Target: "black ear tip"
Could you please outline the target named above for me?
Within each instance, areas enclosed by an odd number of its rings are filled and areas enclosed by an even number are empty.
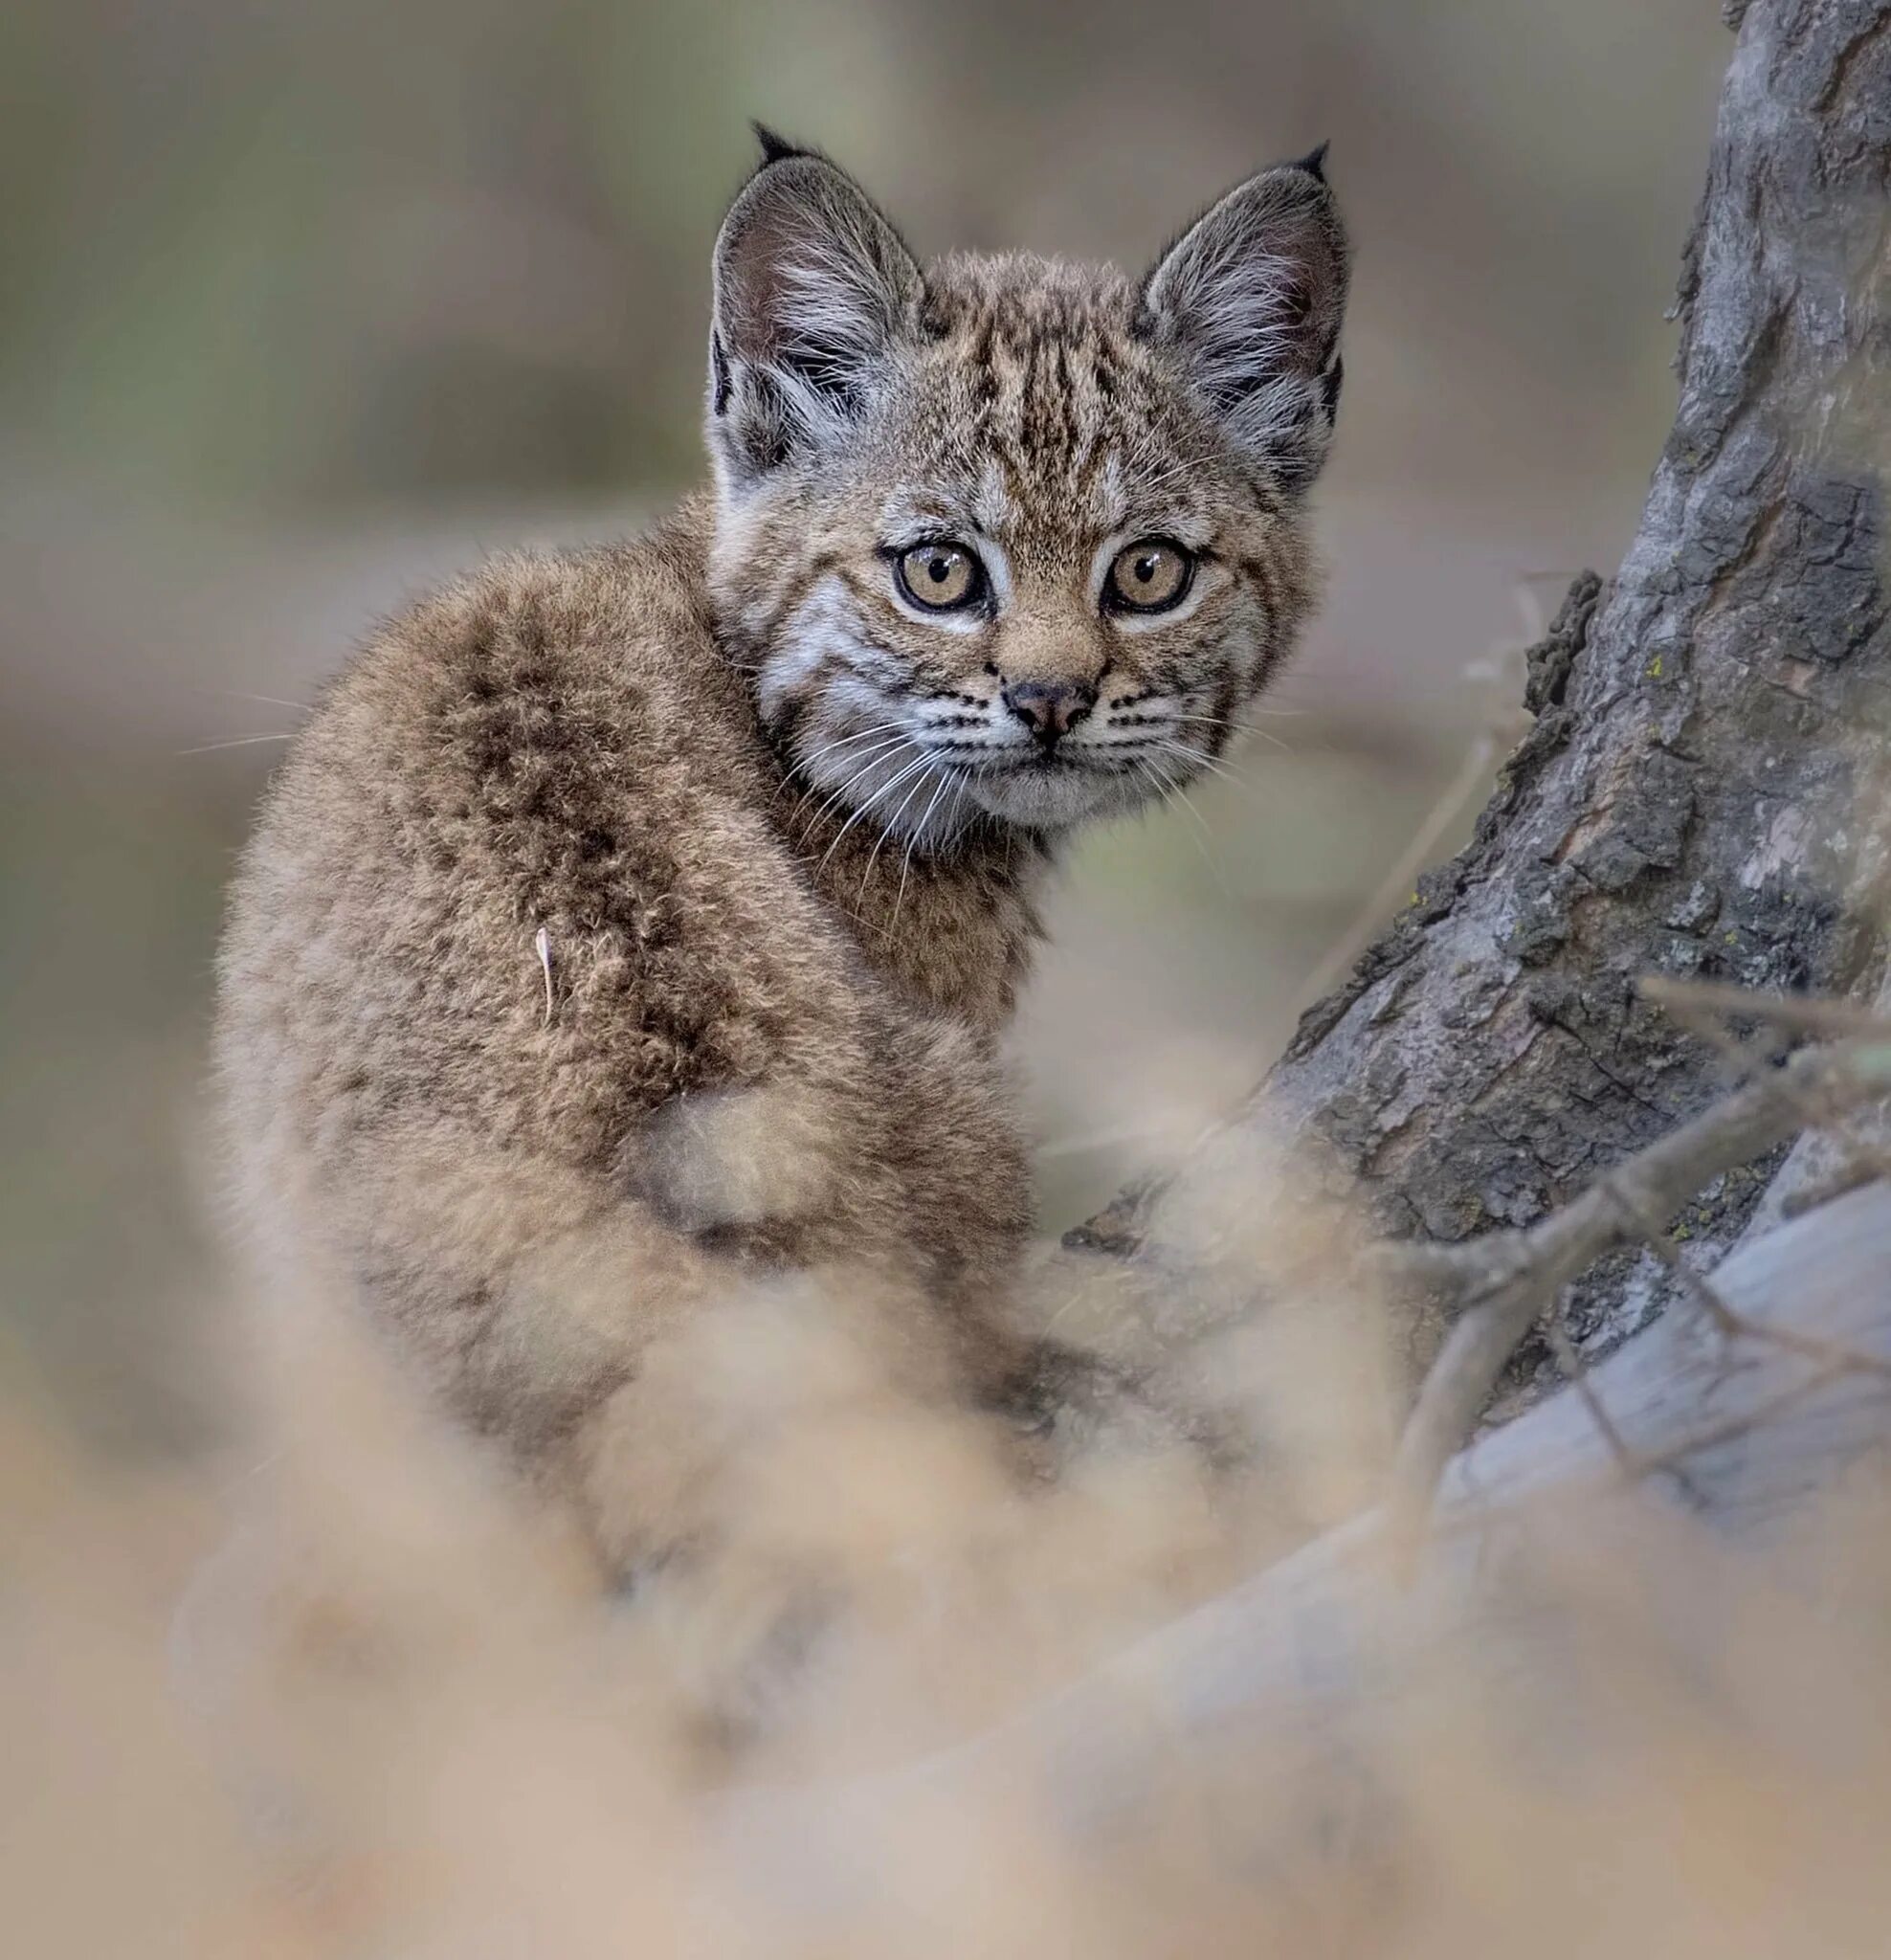
[[[751,121],[751,127],[762,147],[764,168],[785,160],[811,154],[807,150],[784,138],[760,121]]]
[[[1330,139],[1322,142],[1303,157],[1296,161],[1291,167],[1305,172],[1321,182],[1325,183],[1324,162],[1330,147]]]

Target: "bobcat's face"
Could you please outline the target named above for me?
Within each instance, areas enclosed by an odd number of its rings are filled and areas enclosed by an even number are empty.
[[[1252,179],[1189,231],[1140,288],[1116,274],[1019,257],[947,260],[922,275],[883,217],[824,159],[773,153],[732,210],[719,248],[709,426],[721,497],[710,580],[724,630],[753,667],[759,715],[815,798],[922,848],[937,848],[981,818],[1048,832],[1170,791],[1209,766],[1284,652],[1309,603],[1311,577],[1299,505],[1331,434],[1346,249],[1316,159]]]

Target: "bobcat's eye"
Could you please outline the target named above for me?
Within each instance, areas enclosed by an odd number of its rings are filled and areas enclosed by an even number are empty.
[[[1102,595],[1107,609],[1146,613],[1167,610],[1180,602],[1191,585],[1195,560],[1184,547],[1168,539],[1154,538],[1137,541],[1119,553],[1111,565]]]
[[[986,576],[982,562],[968,547],[950,542],[936,542],[918,546],[900,554],[895,563],[896,579],[904,597],[924,610],[941,612],[961,610],[978,602],[985,595]]]

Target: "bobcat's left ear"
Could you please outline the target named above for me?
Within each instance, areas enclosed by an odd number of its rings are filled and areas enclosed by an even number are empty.
[[[1146,337],[1176,353],[1187,375],[1235,442],[1265,464],[1288,490],[1299,492],[1317,476],[1329,445],[1342,374],[1338,345],[1349,277],[1349,247],[1335,199],[1324,179],[1324,145],[1305,160],[1266,170],[1227,193],[1165,254],[1144,283],[1139,324]]]

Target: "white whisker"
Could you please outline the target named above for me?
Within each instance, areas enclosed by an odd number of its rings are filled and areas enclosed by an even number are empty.
[[[1191,715],[1181,715],[1170,718],[1178,724],[1196,724],[1225,730],[1233,734],[1246,733],[1286,753],[1294,752],[1284,741],[1265,730],[1249,726],[1239,720],[1209,716]]]
[[[302,713],[311,712],[311,703],[261,694],[227,688],[200,688],[192,690],[198,694],[244,701],[256,703],[279,706]]]
[[[872,774],[875,768],[884,766],[889,751],[897,750],[907,739],[903,736],[895,736],[881,743],[864,757],[853,757],[848,761],[861,765],[839,785],[830,790],[802,830],[804,837],[825,816],[840,804],[854,786]],[[790,813],[790,820],[808,801],[821,792],[821,785],[806,792]]]
[[[939,783],[919,823],[908,836],[901,863],[901,876],[889,931],[896,927],[903,902],[911,861],[920,838],[925,834],[939,801],[951,780],[948,772],[942,772]]]
[[[281,733],[255,734],[204,744],[175,751],[180,756],[189,756],[266,743],[290,741],[294,739],[294,731]]]
[[[1210,756],[1203,751],[1191,748],[1181,743],[1158,739],[1158,745],[1165,752],[1173,754],[1186,762],[1192,768],[1239,785],[1240,779],[1235,771],[1217,759]]]
[[[1214,882],[1224,896],[1232,900],[1234,896],[1220,864],[1211,849],[1214,836],[1206,819],[1186,794],[1187,786],[1161,775],[1153,764],[1138,765],[1155,787],[1160,806],[1177,808],[1190,819],[1196,828],[1188,834]]]
[[[922,753],[915,761],[906,765],[890,781],[856,809],[841,826],[816,868],[816,875],[825,868],[848,832],[879,803],[918,771],[931,768],[931,758]]]
[[[827,743],[805,755],[796,757],[796,765],[804,770],[823,756],[871,737],[901,733],[901,724],[896,722],[887,722]]]
[[[933,768],[929,757],[925,769],[881,829],[881,833],[868,857],[859,890],[859,898],[863,902],[866,888],[878,858],[889,835],[898,827],[907,809],[932,777]],[[911,840],[910,835],[907,848],[909,855]],[[903,886],[903,863],[902,859],[902,890]],[[896,903],[895,921],[898,908]]]

